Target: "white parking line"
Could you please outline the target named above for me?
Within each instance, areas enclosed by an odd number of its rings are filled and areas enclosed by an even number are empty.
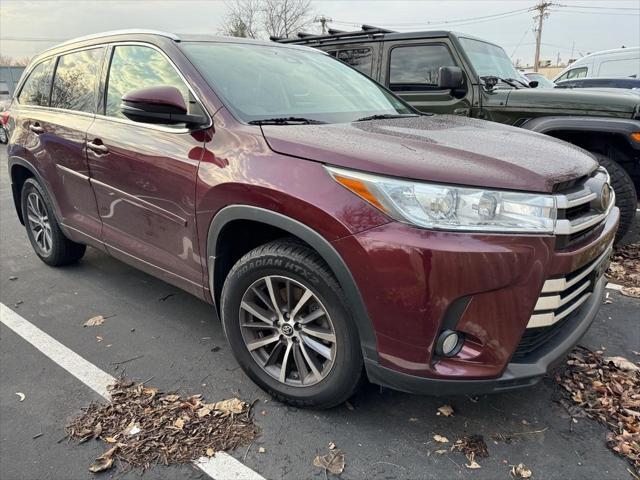
[[[66,370],[105,399],[110,400],[107,386],[115,382],[115,378],[97,367],[25,319],[2,303],[0,303],[0,322],[31,344],[51,360]],[[218,452],[211,458],[203,457],[193,462],[200,469],[205,473],[216,480],[266,480],[261,475],[247,467],[232,456],[222,452]]]

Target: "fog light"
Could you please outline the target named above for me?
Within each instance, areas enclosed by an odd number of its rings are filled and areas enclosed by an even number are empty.
[[[456,355],[461,349],[464,343],[462,335],[460,333],[450,330],[445,330],[439,335],[436,345],[436,353],[441,356],[451,357]]]

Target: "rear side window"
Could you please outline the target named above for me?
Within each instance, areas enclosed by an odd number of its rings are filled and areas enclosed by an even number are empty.
[[[37,65],[32,71],[23,86],[18,97],[18,101],[22,104],[27,105],[48,106],[51,87],[51,82],[53,66],[53,59],[49,59]]]
[[[601,63],[598,76],[603,77],[630,77],[634,75],[640,73],[640,58],[632,58],[630,59],[608,60]]]
[[[337,58],[365,74],[370,76],[372,69],[372,62],[371,58],[372,54],[370,48],[356,48],[358,49],[341,50],[337,52],[332,52]]]
[[[432,45],[407,46],[392,48],[390,55],[389,86],[391,90],[402,91],[410,90],[437,89],[439,72],[439,68],[443,66],[455,66],[456,64],[448,48],[444,45],[436,44]]]
[[[60,56],[56,68],[53,86],[51,103],[52,107],[90,113],[95,113],[97,95],[96,90],[98,79],[98,74],[103,48],[84,50]]]
[[[125,118],[120,109],[122,95],[132,90],[157,86],[172,86],[177,88],[182,94],[186,105],[191,109],[195,102],[190,103],[189,89],[170,62],[158,51],[149,47],[137,46],[117,46],[113,53],[108,79],[106,102],[106,116]]]

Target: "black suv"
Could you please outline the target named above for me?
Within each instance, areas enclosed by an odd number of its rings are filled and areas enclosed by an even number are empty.
[[[621,215],[618,240],[627,232],[635,216],[637,201],[636,191],[640,189],[640,95],[631,91],[586,89],[551,89],[535,88],[538,82],[530,82],[516,71],[508,56],[500,46],[464,34],[442,31],[401,33],[371,26],[363,25],[361,30],[350,32],[329,30],[329,34],[321,36],[299,33],[297,38],[287,39],[271,38],[276,42],[311,46],[325,51],[381,83],[419,110],[426,112],[447,113],[490,120],[550,135],[581,147],[591,152],[610,173]]]

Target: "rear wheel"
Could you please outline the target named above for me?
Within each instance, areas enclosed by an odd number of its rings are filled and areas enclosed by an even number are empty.
[[[636,192],[633,180],[621,165],[614,160],[602,154],[595,154],[601,166],[606,168],[611,178],[611,183],[616,196],[616,205],[620,210],[620,224],[616,236],[616,243],[627,233],[635,218],[638,201]]]
[[[225,332],[237,360],[247,375],[262,388],[281,401],[300,406],[327,408],[345,401],[357,388],[362,372],[362,358],[356,329],[350,317],[342,290],[323,261],[314,251],[303,245],[287,241],[275,241],[252,250],[239,260],[228,275],[221,296],[222,319]]]
[[[35,252],[42,261],[52,266],[61,266],[77,262],[85,254],[86,246],[72,241],[65,237],[54,215],[51,203],[45,191],[35,179],[29,178],[24,183],[21,194],[21,201],[22,213],[28,237]]]

